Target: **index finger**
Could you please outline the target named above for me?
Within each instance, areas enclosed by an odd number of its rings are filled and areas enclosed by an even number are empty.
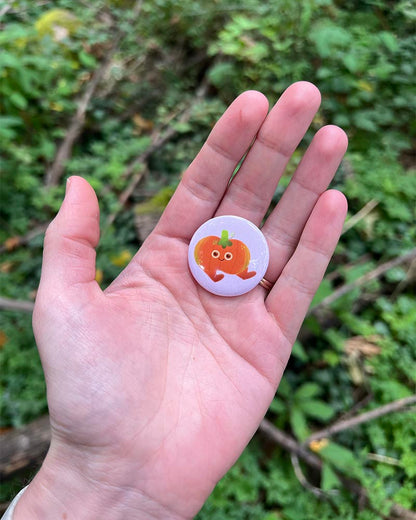
[[[163,214],[157,226],[155,231],[166,236],[189,240],[197,228],[208,219],[212,218],[225,192],[231,177],[237,165],[252,143],[268,112],[268,102],[264,95],[256,91],[247,91],[240,95],[229,107],[214,127],[203,147],[185,173],[175,193]]]

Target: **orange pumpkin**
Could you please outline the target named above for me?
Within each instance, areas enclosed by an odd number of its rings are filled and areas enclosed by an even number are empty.
[[[248,248],[242,241],[234,239],[230,240],[228,230],[222,230],[221,237],[215,236],[209,236],[199,240],[194,251],[194,257],[196,262],[215,283],[224,278],[224,274],[217,274],[217,271],[238,276],[243,279],[247,279],[256,275],[255,271],[248,271],[248,267],[250,260],[250,252]]]

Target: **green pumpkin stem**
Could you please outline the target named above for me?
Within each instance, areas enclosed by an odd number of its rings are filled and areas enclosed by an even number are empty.
[[[228,246],[232,246],[232,242],[229,239],[229,234],[227,230],[222,230],[221,234],[221,238],[218,242],[218,245],[221,245],[224,249]]]

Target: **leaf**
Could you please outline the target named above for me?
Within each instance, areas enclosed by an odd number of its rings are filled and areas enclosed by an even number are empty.
[[[366,357],[369,357],[380,354],[381,348],[377,344],[382,338],[378,335],[371,335],[366,337],[362,336],[357,336],[350,338],[346,340],[344,348],[348,356],[354,356],[360,354]]]
[[[332,489],[340,487],[340,480],[332,469],[330,464],[324,462],[322,467],[321,480],[321,487],[324,491],[328,491]]]
[[[83,50],[81,50],[78,55],[81,64],[88,68],[93,68],[95,67],[97,63],[95,57],[90,54],[89,54]]]
[[[310,37],[315,44],[318,54],[324,58],[331,56],[337,49],[347,49],[351,42],[353,37],[347,30],[329,21],[318,24],[312,28]]]
[[[378,35],[383,44],[386,46],[389,51],[393,53],[398,51],[399,47],[397,39],[395,35],[391,32],[386,31],[382,31]]]
[[[308,428],[305,416],[303,412],[299,407],[293,406],[291,410],[290,419],[291,426],[294,433],[297,438],[301,441],[305,440],[309,436],[310,432],[309,428]]]
[[[294,395],[296,401],[300,401],[309,398],[319,395],[321,393],[321,389],[319,385],[315,383],[309,382],[302,385],[302,386],[297,389]]]
[[[346,448],[340,445],[333,442],[329,442],[327,446],[323,447],[320,452],[322,459],[330,463],[335,467],[341,470],[345,473],[353,475],[356,475],[359,467],[359,462],[356,456],[353,452]]]
[[[35,23],[35,28],[41,36],[49,35],[56,36],[55,28],[65,28],[68,34],[72,34],[78,29],[81,24],[80,20],[68,10],[64,9],[52,9],[42,14],[39,19]]]
[[[286,406],[279,398],[275,397],[272,401],[270,405],[270,410],[274,413],[278,415],[279,415],[285,412],[286,410]]]
[[[302,344],[297,339],[294,344],[292,350],[292,355],[301,361],[305,362],[308,360],[308,356]]]
[[[321,283],[317,291],[316,292],[311,304],[311,308],[312,308],[326,297],[333,293],[333,289],[332,284],[330,280],[324,279]]]
[[[324,402],[320,400],[314,400],[310,399],[312,400],[308,400],[301,404],[301,407],[305,414],[311,417],[325,421],[329,420],[334,415],[334,411],[331,406]]]
[[[23,110],[27,108],[28,103],[25,97],[23,96],[18,92],[14,92],[10,95],[9,99],[16,107]]]

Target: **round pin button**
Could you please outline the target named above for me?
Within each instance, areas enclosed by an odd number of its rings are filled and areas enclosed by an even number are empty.
[[[190,271],[197,282],[208,291],[214,294],[222,296],[238,296],[248,292],[258,285],[267,270],[269,259],[269,249],[263,233],[252,223],[244,218],[233,216],[220,216],[209,220],[199,227],[191,239],[188,252],[188,260]]]

